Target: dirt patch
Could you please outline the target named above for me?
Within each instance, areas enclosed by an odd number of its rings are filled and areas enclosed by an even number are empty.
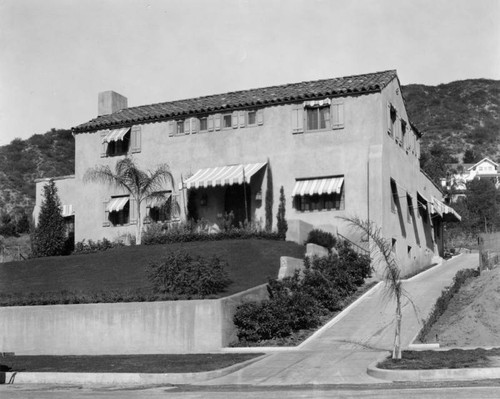
[[[445,347],[456,346],[460,347],[489,346],[500,346],[500,267],[490,271],[483,271],[479,277],[469,279],[452,299],[445,312],[431,329],[423,341],[427,343],[439,342],[440,346]]]

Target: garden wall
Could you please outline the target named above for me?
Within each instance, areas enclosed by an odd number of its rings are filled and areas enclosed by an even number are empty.
[[[0,308],[0,352],[14,352],[19,355],[33,355],[38,354],[57,355],[137,354],[190,353],[202,353],[218,351],[235,339],[236,334],[232,319],[236,307],[245,300],[260,300],[267,297],[266,285],[262,285],[226,298],[209,300],[203,300],[98,304],[87,304],[9,307]]]

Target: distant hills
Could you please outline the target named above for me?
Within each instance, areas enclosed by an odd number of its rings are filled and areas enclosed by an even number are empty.
[[[500,158],[500,81],[481,79],[473,79],[432,86],[413,84],[402,87],[411,120],[423,134],[422,151],[427,161],[433,146],[441,146],[446,150],[448,157],[453,157],[460,162],[466,149],[472,149],[478,161],[487,156],[498,162]],[[0,213],[10,213],[22,207],[30,214],[34,205],[35,197],[35,178],[68,175],[74,173],[74,139],[70,130],[60,129],[53,129],[45,134],[36,134],[27,140],[15,139],[10,144],[0,147]]]

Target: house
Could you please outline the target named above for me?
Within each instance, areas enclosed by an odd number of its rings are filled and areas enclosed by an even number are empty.
[[[460,217],[442,202],[442,192],[419,168],[421,134],[409,120],[396,71],[389,71],[261,88],[128,108],[126,97],[111,91],[98,94],[98,117],[73,128],[76,146],[75,175],[55,179],[67,218],[74,221],[75,240],[108,238],[112,240],[134,232],[137,221],[132,200],[124,193],[99,184],[83,184],[83,174],[96,165],[113,165],[125,156],[132,156],[144,169],[167,162],[175,178],[175,184],[165,188],[165,201],[144,204],[141,213],[149,220],[185,219],[188,211],[197,218],[215,223],[232,210],[236,223],[246,220],[264,224],[267,212],[266,197],[272,195],[272,219],[275,228],[281,186],[286,196],[287,239],[302,242],[312,227],[339,233],[366,248],[366,243],[339,217],[352,216],[373,220],[390,240],[403,268],[403,274],[428,266],[434,256],[442,252],[443,221]],[[41,195],[44,180],[37,182],[36,218],[42,200]]]
[[[475,179],[493,179],[497,188],[500,188],[500,172],[499,165],[487,157],[474,164],[448,164],[447,167],[450,172],[446,178],[442,178],[441,181],[442,188],[450,193],[448,200],[450,202],[455,202],[460,198],[465,197],[465,191],[467,187],[467,183]]]

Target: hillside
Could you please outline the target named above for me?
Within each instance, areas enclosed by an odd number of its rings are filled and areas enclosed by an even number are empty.
[[[496,161],[500,160],[500,81],[480,79],[453,82],[434,86],[414,84],[403,86],[403,92],[411,119],[423,134],[422,151],[427,164],[426,169],[438,170],[426,154],[430,146],[440,143],[446,151],[446,158],[442,158],[441,163],[455,161],[451,156],[461,161],[465,149],[469,148],[473,150],[477,161],[486,155]],[[35,188],[34,182],[36,178],[74,174],[74,139],[69,130],[52,130],[44,134],[37,134],[26,140],[16,139],[8,145],[0,147],[0,213],[12,213],[21,206],[30,215],[34,204]]]

